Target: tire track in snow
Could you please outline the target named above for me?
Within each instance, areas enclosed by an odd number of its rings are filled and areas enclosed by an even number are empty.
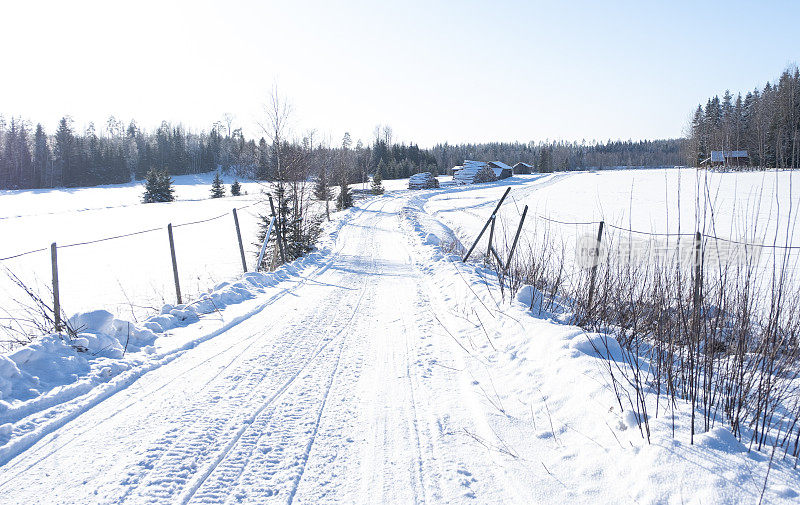
[[[259,475],[280,475],[281,465],[293,460],[288,466],[294,468],[293,473],[285,480],[276,482],[276,488],[289,482],[291,487],[286,491],[289,504],[293,501],[301,481],[323,419],[325,410],[332,386],[338,374],[342,354],[347,342],[352,323],[358,315],[367,292],[374,293],[374,286],[351,277],[361,288],[357,302],[348,308],[349,317],[341,326],[335,335],[328,340],[328,344],[338,338],[342,341],[331,359],[319,360],[314,364],[324,369],[317,374],[313,369],[287,392],[293,397],[284,399],[283,405],[273,405],[265,415],[260,415],[241,437],[237,447],[231,447],[215,468],[203,480],[205,490],[198,487],[185,503],[193,500],[219,502],[224,500],[227,493],[253,500],[253,486],[246,486],[250,482],[245,482],[246,489],[232,492],[230,488],[240,487],[243,474],[257,470]],[[304,447],[299,454],[285,454],[286,438],[294,438],[290,445]],[[262,499],[277,495],[281,491],[269,487],[260,490]],[[327,312],[336,312],[340,300],[332,299]],[[342,264],[342,270],[353,271],[357,267],[349,262]],[[375,271],[374,242],[370,256],[371,270]],[[281,434],[277,443],[272,443],[276,432]],[[304,429],[301,421],[303,417],[309,418]],[[317,329],[324,328],[326,324],[314,324]],[[309,437],[303,445],[302,436]],[[323,390],[319,398],[312,397]],[[299,430],[291,430],[300,423]],[[280,457],[274,456],[273,452],[280,453]],[[371,206],[374,202],[369,202],[365,207]],[[299,431],[301,439],[296,441]],[[329,355],[335,352],[331,349]]]
[[[245,440],[245,447],[236,447],[242,452],[250,454],[254,451],[263,433],[259,428],[266,426],[272,420],[276,409],[272,409],[263,417],[262,413],[291,388],[296,385],[295,382],[305,369],[320,357],[330,344],[341,337],[342,342],[339,347],[332,373],[329,378],[317,417],[316,422],[305,450],[306,461],[322,416],[329,391],[339,365],[344,342],[343,335],[356,315],[366,289],[362,289],[359,299],[348,320],[335,335],[324,343],[322,347],[306,363],[281,389],[278,393],[258,409],[247,421],[237,433],[223,451],[218,454],[214,461],[189,488],[188,492],[184,494],[178,502],[185,505],[190,502],[206,481],[220,466],[240,441],[248,430],[255,432],[258,436]],[[238,479],[250,459],[249,457],[228,462],[230,467],[239,467],[235,469],[223,467],[223,471],[235,473],[233,481]],[[294,494],[295,487],[290,494],[289,504]],[[298,482],[301,477],[303,468],[301,467]],[[204,496],[201,498],[208,498],[211,496]]]
[[[256,412],[245,416],[230,416],[229,412],[241,411],[245,399],[240,396],[212,398],[211,405],[201,398],[197,407],[202,417],[195,419],[186,419],[182,424],[190,425],[192,429],[178,446],[167,437],[156,445],[159,458],[145,464],[152,467],[153,478],[143,492],[154,499],[163,498],[172,504],[179,489],[166,489],[159,485],[166,475],[167,480],[179,487],[187,486],[195,491],[242,435],[254,418],[282,395],[313,360],[326,348],[330,341],[323,342],[323,336],[317,339],[307,338],[313,331],[311,321],[312,317],[308,316],[283,332],[283,337],[269,350],[265,351],[267,362],[254,364],[249,375],[260,378],[256,384],[246,384],[243,393],[249,393],[246,398],[256,402]],[[202,452],[211,450],[220,439],[227,441],[222,453]],[[200,463],[199,468],[184,468],[182,463],[188,459]],[[231,381],[222,381],[216,388],[222,393],[231,387]],[[286,363],[297,363],[304,355],[308,356],[298,368],[288,368]],[[306,327],[297,333],[291,330],[298,327]],[[197,483],[191,482],[200,475],[203,479]],[[132,487],[126,496],[134,492]],[[277,371],[276,377],[270,371]],[[219,404],[219,410],[212,409]],[[273,390],[276,383],[280,386]],[[263,400],[258,400],[260,394]]]
[[[336,374],[345,342],[344,335],[357,315],[366,291],[366,284],[361,283],[361,292],[346,321],[332,326],[342,326],[336,334],[326,339],[323,332],[320,338],[326,340],[322,346],[284,386],[276,395],[263,405],[258,410],[236,433],[227,445],[187,488],[179,502],[185,504],[193,500],[196,496],[200,499],[218,501],[222,498],[217,492],[221,486],[212,485],[206,486],[206,492],[201,489],[212,475],[219,475],[218,480],[225,480],[225,491],[229,491],[232,484],[238,480],[248,463],[267,426],[272,420],[277,408],[273,406],[278,398],[299,387],[295,383],[300,374],[326,351],[331,343],[341,336],[342,341],[337,354],[333,371],[330,375],[320,407],[317,419],[312,431],[305,453],[301,458],[302,466],[289,497],[293,496],[300,479],[317,430],[323,414],[327,397]],[[332,325],[325,320],[333,313],[335,322],[343,314],[337,307],[339,301],[335,298],[328,298],[325,306],[314,313],[323,315],[323,320],[313,318],[313,323],[303,325],[315,332]],[[339,262],[332,262],[330,268],[335,268],[347,256],[339,254],[338,258]],[[355,216],[355,221],[364,214],[363,210]],[[309,370],[309,376],[313,377],[313,370]],[[342,296],[347,296],[343,289]]]

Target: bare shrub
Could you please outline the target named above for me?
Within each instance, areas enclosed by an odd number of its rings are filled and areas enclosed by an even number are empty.
[[[717,249],[730,244],[704,231],[714,229],[713,217],[708,227],[702,222],[692,223],[692,229],[700,231],[701,241],[697,244],[695,233],[679,233],[661,238],[650,250],[662,249],[666,254],[631,257],[629,245],[637,239],[632,230],[606,234],[602,239],[608,253],[599,260],[594,277],[594,296],[590,297],[591,270],[566,263],[566,242],[545,221],[537,220],[526,228],[526,240],[507,270],[489,255],[485,261],[496,269],[502,290],[512,295],[524,285],[532,285],[539,296],[532,297],[530,310],[537,314],[565,306],[571,313],[571,322],[606,337],[591,341],[597,354],[606,358],[604,362],[620,406],[634,412],[643,437],[650,439],[649,416],[672,415],[674,432],[674,410],[680,401],[689,405],[691,414],[689,439],[693,444],[695,435],[722,423],[751,448],[777,447],[797,459],[800,452],[800,282],[793,274],[797,262],[786,248],[770,247],[770,271],[764,271],[756,248],[745,246],[737,260],[711,262],[708,258]],[[708,215],[714,216],[711,197],[694,203]],[[611,360],[611,336],[622,346],[623,354]],[[790,242],[791,231],[788,226],[783,237],[773,236],[772,245]],[[757,208],[749,218],[758,223]]]

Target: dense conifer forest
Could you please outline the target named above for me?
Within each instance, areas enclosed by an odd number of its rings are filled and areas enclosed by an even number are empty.
[[[276,179],[276,147],[262,137],[258,140],[245,138],[241,128],[231,128],[231,121],[215,123],[208,132],[193,132],[181,126],[164,122],[154,131],[147,131],[132,121],[127,124],[111,116],[102,129],[91,123],[80,130],[68,116],[60,120],[55,132],[47,132],[41,124],[35,124],[21,118],[0,118],[0,189],[20,189],[89,186],[124,183],[143,179],[151,169],[165,170],[172,176],[220,170],[259,180]],[[501,161],[512,165],[521,161],[530,164],[533,170],[542,172],[623,166],[669,166],[681,164],[685,157],[682,139],[645,141],[488,143],[478,144],[439,144],[426,149],[414,143],[394,143],[390,127],[376,128],[375,138],[366,147],[359,141],[353,149],[353,156],[344,157],[351,163],[352,182],[364,181],[369,174],[380,172],[384,179],[406,178],[415,173],[430,172],[438,175],[447,173],[466,159]],[[315,166],[301,173],[314,175],[323,169],[322,165],[341,159],[341,147],[315,145],[311,136],[281,143],[281,156],[296,158],[298,153],[313,151]]]
[[[709,157],[712,150],[747,150],[750,166],[768,168],[798,168],[800,164],[800,72],[796,66],[786,69],[774,83],[767,82],[763,89],[754,89],[743,96],[739,92],[735,97],[727,90],[720,99],[719,95],[708,99],[705,105],[698,105],[693,116],[689,141],[689,164],[698,164]]]

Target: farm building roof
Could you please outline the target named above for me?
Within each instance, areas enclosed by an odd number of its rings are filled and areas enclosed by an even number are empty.
[[[733,151],[711,151],[711,162],[723,162],[727,159],[732,158],[747,158],[748,154],[746,150],[737,150]]]

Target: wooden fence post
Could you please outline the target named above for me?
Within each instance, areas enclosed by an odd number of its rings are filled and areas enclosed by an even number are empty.
[[[696,337],[699,338],[700,326],[700,313],[701,297],[702,275],[702,264],[703,260],[702,255],[702,234],[698,231],[695,236],[695,270],[693,292],[693,324]]]
[[[518,241],[528,209],[528,205],[525,205],[517,231],[515,235],[509,255],[505,266],[505,270],[508,271]]]
[[[51,244],[51,258],[52,274],[53,306],[55,330],[58,334],[62,329],[60,299],[58,274],[57,255],[57,245],[55,242]]]
[[[491,225],[488,240],[487,250],[486,253],[486,257],[490,257],[490,253],[491,253],[493,248],[492,246],[495,227],[496,221],[496,216],[493,215],[491,218]]]
[[[281,224],[279,220],[278,220],[275,227],[276,231],[276,237],[278,244],[282,263],[286,263],[286,259],[284,250],[283,237],[281,231]],[[276,221],[278,216],[276,215],[272,197],[273,196],[269,195],[269,201],[271,209],[272,216],[276,218]]]
[[[169,241],[173,271],[175,287],[176,291],[177,303],[182,305],[182,299],[179,281],[179,277],[174,242],[172,224],[170,223],[167,228],[168,232]]]
[[[493,220],[497,213],[504,200],[509,193],[512,188],[508,187],[499,201],[488,220],[487,220],[478,236],[462,260],[462,262],[466,262],[469,257],[477,245],[480,239],[490,224],[493,224]]]
[[[241,235],[239,222],[236,208],[233,209],[233,214],[238,242],[241,257],[242,265],[244,273],[248,273],[245,254]]]
[[[604,227],[604,221],[600,221],[598,228],[596,244],[594,251],[594,257],[593,259],[594,263],[591,268],[590,279],[590,284],[588,298],[588,310],[591,311],[593,306],[593,300],[595,289],[596,275],[598,266],[600,259],[600,247],[601,245]]]

